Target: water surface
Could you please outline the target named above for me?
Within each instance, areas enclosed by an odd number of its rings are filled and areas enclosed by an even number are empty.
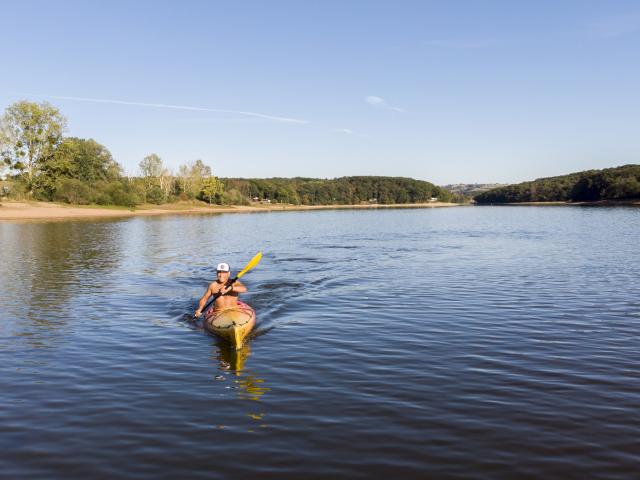
[[[283,212],[46,223],[0,223],[0,475],[4,478],[408,478],[632,478],[640,466],[640,335],[640,253],[640,208],[478,207],[453,209]],[[261,264],[243,278],[250,290],[243,298],[257,310],[259,322],[255,337],[237,353],[188,320],[219,261],[240,269],[259,249],[265,251]]]

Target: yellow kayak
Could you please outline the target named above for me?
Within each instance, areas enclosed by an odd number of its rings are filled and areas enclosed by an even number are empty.
[[[234,307],[218,310],[210,309],[205,314],[204,326],[206,330],[223,338],[233,345],[237,349],[241,349],[247,336],[255,326],[256,320],[255,311],[247,304],[238,301],[238,305]]]

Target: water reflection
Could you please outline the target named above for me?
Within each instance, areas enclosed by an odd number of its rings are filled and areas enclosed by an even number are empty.
[[[265,414],[260,403],[271,389],[265,385],[264,379],[257,377],[255,373],[245,369],[245,365],[251,353],[251,342],[247,342],[241,349],[237,350],[228,343],[220,339],[216,338],[216,345],[217,351],[213,356],[216,361],[218,369],[233,375],[234,383],[232,388],[236,391],[237,400],[250,401],[250,409],[246,414],[247,417],[255,421],[260,428],[268,427],[265,421]]]
[[[245,345],[241,349],[237,350],[227,342],[221,339],[216,337],[216,342],[218,351],[216,357],[216,358],[219,363],[219,368],[224,371],[228,371],[238,376],[240,376],[247,360],[250,356],[251,350],[250,342],[245,342]]]
[[[46,223],[24,225],[4,224],[0,230],[3,248],[0,257],[5,269],[12,274],[0,277],[0,291],[4,292],[4,301],[12,328],[11,334],[24,338],[34,348],[50,347],[61,337],[69,333],[69,312],[77,310],[87,303],[95,293],[102,285],[101,279],[118,267],[122,254],[120,249],[119,226],[112,223],[79,224],[75,223]]]

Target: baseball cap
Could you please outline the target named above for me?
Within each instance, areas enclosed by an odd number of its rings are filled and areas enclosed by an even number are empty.
[[[219,263],[217,266],[216,271],[227,272],[229,272],[230,271],[230,267],[228,263]]]

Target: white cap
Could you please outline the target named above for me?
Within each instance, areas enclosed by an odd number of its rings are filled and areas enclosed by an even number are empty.
[[[230,268],[229,264],[225,263],[219,263],[217,266],[216,271],[229,272],[230,272]]]

